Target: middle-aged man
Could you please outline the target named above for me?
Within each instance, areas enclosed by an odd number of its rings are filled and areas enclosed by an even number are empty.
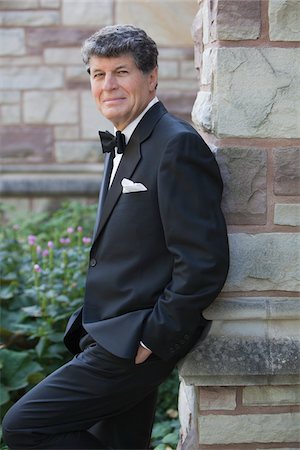
[[[11,449],[57,449],[148,448],[153,420],[157,387],[169,375],[180,358],[186,354],[201,336],[207,324],[201,313],[218,295],[224,283],[228,268],[227,233],[221,209],[222,182],[214,156],[193,127],[168,113],[156,96],[158,73],[156,44],[143,30],[129,25],[108,26],[88,38],[83,47],[83,59],[90,76],[92,93],[99,111],[114,124],[117,139],[101,131],[102,147],[106,154],[104,173],[88,271],[84,306],[70,318],[65,337],[65,343],[75,357],[40,383],[11,408],[4,420],[4,435]]]

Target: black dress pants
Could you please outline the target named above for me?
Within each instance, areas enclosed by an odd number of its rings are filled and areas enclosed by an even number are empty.
[[[130,449],[148,449],[154,416],[157,387],[167,378],[175,366],[175,362],[166,362],[152,354],[144,363],[136,365],[133,360],[122,359],[111,354],[96,343],[93,343],[66,364],[47,377],[19,400],[8,412],[3,421],[3,435],[5,443],[12,449],[105,449],[109,448]]]

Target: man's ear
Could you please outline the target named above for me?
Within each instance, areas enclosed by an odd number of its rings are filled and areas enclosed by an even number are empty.
[[[90,76],[90,68],[87,68],[87,72]]]
[[[149,86],[151,91],[155,91],[157,89],[158,81],[158,68],[157,66],[150,72],[149,77]]]

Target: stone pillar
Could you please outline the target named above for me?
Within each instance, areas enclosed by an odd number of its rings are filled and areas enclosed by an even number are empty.
[[[181,438],[178,448],[187,450],[299,449],[300,427],[299,407],[300,401],[299,383],[300,379],[299,320],[299,237],[300,211],[297,202],[299,193],[300,87],[300,1],[293,0],[200,0],[198,13],[193,26],[196,65],[199,70],[199,90],[192,114],[194,123],[215,153],[222,172],[224,183],[223,208],[228,224],[231,258],[230,272],[222,294],[205,312],[205,318],[212,320],[212,326],[205,340],[199,343],[180,364],[181,381],[179,407],[181,426]]]

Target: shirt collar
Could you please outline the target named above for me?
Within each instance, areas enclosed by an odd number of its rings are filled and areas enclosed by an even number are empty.
[[[125,136],[125,138],[126,144],[127,144],[136,127],[142,118],[146,113],[153,105],[159,101],[157,97],[154,97],[149,103],[139,116],[130,123],[122,132]],[[115,133],[117,131],[116,128],[114,129]]]

